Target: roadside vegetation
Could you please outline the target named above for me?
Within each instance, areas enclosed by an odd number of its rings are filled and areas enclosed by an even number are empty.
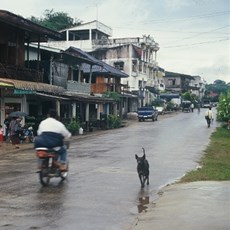
[[[205,151],[204,155],[199,163],[200,163],[200,167],[187,173],[179,182],[188,182],[206,180],[215,180],[217,181],[230,180],[230,122],[230,90],[226,93],[220,95],[219,101],[217,109],[217,120],[222,122],[222,126],[217,128],[215,132],[211,136],[210,143]]]
[[[199,163],[201,167],[195,170],[193,170],[187,173],[180,181],[181,182],[190,182],[197,181],[214,180],[219,181],[226,180],[230,180],[230,130],[223,127],[220,127],[212,134],[210,143],[206,150],[204,155]]]

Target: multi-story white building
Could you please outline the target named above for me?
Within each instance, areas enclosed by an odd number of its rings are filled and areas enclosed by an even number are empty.
[[[138,99],[137,103],[130,102],[126,101],[129,106],[124,105],[126,112],[136,110],[138,106],[149,104],[154,100],[156,94],[160,91],[165,89],[163,78],[164,74],[164,70],[158,67],[157,58],[157,53],[159,49],[159,45],[154,40],[152,36],[144,36],[141,38],[137,37],[133,38],[123,38],[111,39],[112,33],[112,29],[96,20],[91,22],[82,24],[71,28],[60,31],[65,37],[65,41],[50,41],[47,46],[56,47],[65,50],[71,46],[79,48],[89,53],[108,64],[117,68],[129,75],[128,79],[122,79],[123,89],[123,94],[127,94],[127,98],[133,99],[134,98]],[[137,97],[133,97],[134,94]]]
[[[191,80],[190,86],[192,86],[193,87],[191,91],[193,95],[194,93],[200,100],[204,97],[205,91],[205,89],[206,81],[199,76],[193,76],[194,80],[192,82]]]
[[[109,39],[109,45],[101,47],[99,47],[92,52],[91,53],[96,57],[111,65],[116,67],[128,74],[130,76],[126,79],[123,79],[122,82],[124,86],[124,92],[134,94],[138,96],[139,100],[138,106],[142,106],[146,104],[150,104],[155,98],[155,94],[160,90],[164,89],[163,75],[159,73],[162,72],[158,65],[156,58],[157,56],[156,54],[159,49],[158,44],[150,37],[144,36],[141,38],[129,38]]]

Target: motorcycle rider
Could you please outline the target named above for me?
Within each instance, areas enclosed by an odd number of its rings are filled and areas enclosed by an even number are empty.
[[[64,144],[64,139],[67,139],[71,137],[71,134],[67,129],[64,124],[57,120],[57,114],[56,110],[52,109],[50,109],[47,115],[47,118],[40,123],[37,132],[38,136],[35,139],[34,147],[37,148],[39,147],[54,148],[59,155],[60,157],[60,170],[63,171],[67,170],[67,152],[66,147]]]

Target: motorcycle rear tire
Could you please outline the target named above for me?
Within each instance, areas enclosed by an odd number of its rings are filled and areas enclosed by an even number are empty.
[[[35,139],[35,137],[30,137],[29,140],[31,143],[34,143]]]
[[[48,186],[50,181],[50,178],[47,174],[46,170],[44,169],[43,169],[39,172],[39,176],[40,182],[43,186]]]

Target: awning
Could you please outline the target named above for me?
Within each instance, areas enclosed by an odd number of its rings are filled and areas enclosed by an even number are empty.
[[[0,88],[3,87],[3,88],[8,87],[9,87],[13,88],[14,86],[14,84],[10,83],[4,82],[0,80]]]
[[[43,97],[51,98],[61,100],[71,100],[69,98],[58,96],[52,95],[41,93],[36,92],[35,95],[37,95]]]
[[[64,95],[65,96],[69,97],[71,100],[76,101],[88,102],[103,103],[115,103],[115,100],[111,98],[107,98],[103,97],[90,95],[86,94],[82,94],[66,92]]]
[[[61,94],[66,90],[62,87],[56,86],[43,83],[32,82],[19,80],[3,78],[0,78],[0,82],[5,82],[3,83],[9,84],[13,86],[17,89],[35,91],[50,93],[59,94]]]

